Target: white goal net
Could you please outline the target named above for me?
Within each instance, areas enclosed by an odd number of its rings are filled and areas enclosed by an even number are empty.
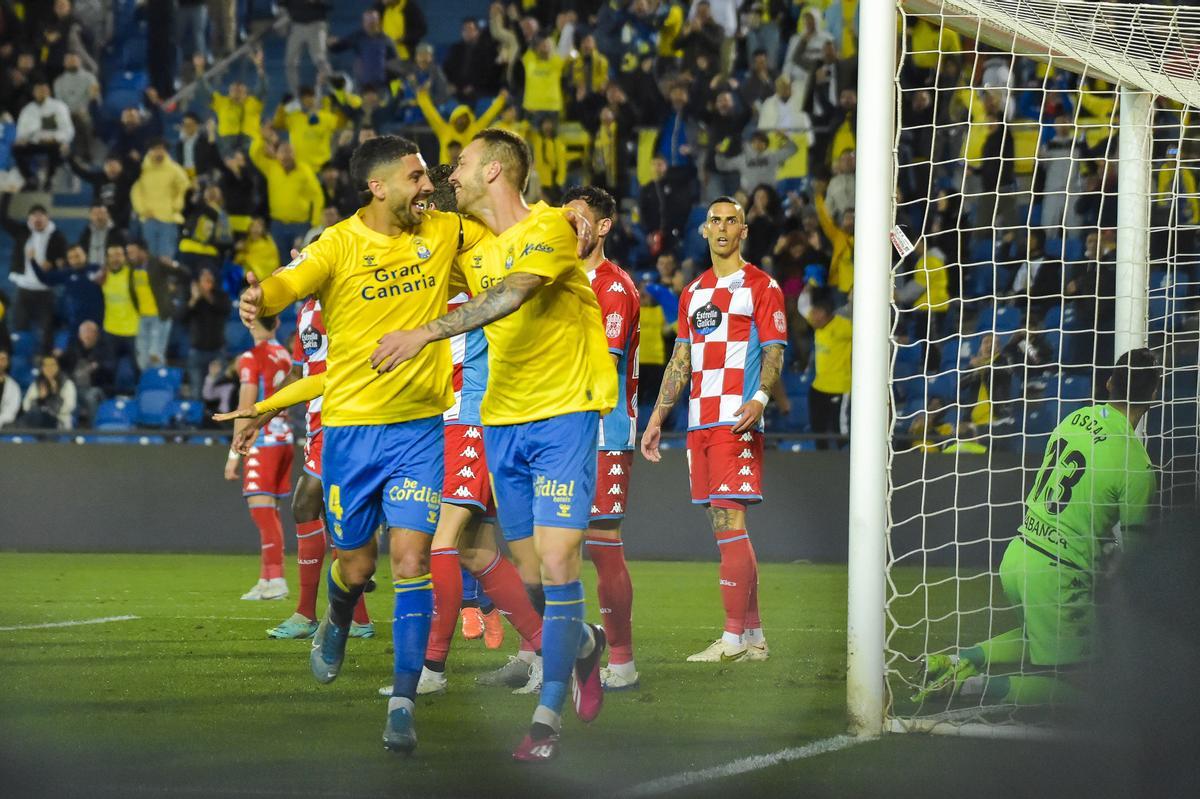
[[[1158,473],[1160,508],[1197,498],[1197,384],[1200,366],[1200,8],[1042,0],[907,0],[901,4],[895,89],[894,218],[902,251],[906,238],[916,249],[893,259],[889,358],[884,729],[1003,735],[1034,730],[1052,716],[1043,708],[1004,702],[996,692],[923,696],[923,666],[930,655],[952,655],[1022,624],[997,579],[1001,555],[1021,522],[1026,495],[1043,458],[1050,432],[1070,412],[1107,399],[1106,383],[1116,358],[1132,347],[1150,346],[1166,368],[1162,400],[1140,428]],[[987,680],[1055,671],[1026,662],[989,669]]]

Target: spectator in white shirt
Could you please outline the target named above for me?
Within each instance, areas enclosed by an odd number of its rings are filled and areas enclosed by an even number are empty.
[[[13,425],[21,409],[21,394],[19,386],[16,382],[8,373],[10,366],[10,357],[8,352],[0,349],[0,428]]]
[[[53,355],[47,355],[42,358],[40,372],[25,394],[23,405],[24,413],[24,424],[34,428],[68,430],[73,427],[73,414],[77,401],[76,390],[73,382],[63,374],[58,359]]]
[[[65,103],[51,96],[50,83],[44,78],[37,78],[33,86],[33,98],[21,111],[18,118],[13,153],[19,168],[27,183],[36,181],[36,170],[35,163],[39,155],[46,155],[48,163],[45,176],[37,188],[46,189],[54,173],[62,162],[64,149],[70,146],[74,138],[75,130],[69,109]]]

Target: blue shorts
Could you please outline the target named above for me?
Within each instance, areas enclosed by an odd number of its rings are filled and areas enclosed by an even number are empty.
[[[366,544],[383,521],[390,528],[410,529],[432,534],[438,523],[443,475],[442,420],[440,416],[385,425],[325,427],[323,431],[323,488],[328,528],[337,549],[356,549]]]
[[[583,530],[588,527],[596,477],[596,449],[600,414],[593,412],[578,412],[522,424],[484,427],[484,439],[498,519],[506,540],[515,541],[532,537],[535,525]]]

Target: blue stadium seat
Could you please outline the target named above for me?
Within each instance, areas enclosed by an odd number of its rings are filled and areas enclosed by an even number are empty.
[[[1085,243],[1083,239],[1078,237],[1067,238],[1063,254],[1063,260],[1069,263],[1082,261],[1084,257]]]
[[[53,349],[63,351],[65,352],[70,343],[71,331],[64,330],[58,330],[55,334],[53,341]]]
[[[101,430],[123,430],[133,428],[136,420],[134,404],[128,400],[119,398],[104,401],[98,406],[94,424],[95,428]]]
[[[137,406],[137,420],[139,424],[151,427],[164,427],[171,421],[170,410],[171,404],[174,398],[174,391],[164,388],[155,388],[140,390],[136,398]]]
[[[170,390],[172,397],[179,391],[183,381],[183,370],[175,367],[158,367],[144,370],[138,383],[138,392],[154,389]]]
[[[253,347],[254,345],[253,339],[248,329],[239,321],[228,321],[225,326],[226,342],[226,354],[232,357]]]
[[[178,427],[193,428],[199,427],[203,420],[204,410],[202,402],[188,400],[173,400],[168,406],[168,414],[174,425]]]
[[[1003,337],[1021,329],[1023,325],[1023,315],[1020,308],[1013,306],[1004,306],[997,308],[990,309],[980,314],[976,328],[976,332],[994,332]]]
[[[1071,376],[1061,380],[1059,395],[1063,400],[1089,400],[1092,396],[1092,388],[1090,379],[1083,376]]]
[[[19,357],[23,357],[31,360],[37,348],[37,338],[33,333],[27,332],[13,332],[11,335],[12,351],[14,360]]]

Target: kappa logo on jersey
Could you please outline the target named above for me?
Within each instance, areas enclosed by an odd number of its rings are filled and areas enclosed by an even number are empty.
[[[459,457],[464,457],[474,459],[478,459],[479,455],[478,451],[472,446],[468,446],[461,452]]]
[[[731,490],[728,485],[722,483],[716,491],[726,493]]]
[[[618,293],[627,294],[626,290],[622,284],[614,281],[610,285],[607,292],[614,293]]]
[[[738,457],[741,459],[749,459],[753,458],[753,454],[751,449],[747,448],[740,452]]]
[[[454,496],[458,497],[467,498],[471,498],[472,496],[471,492],[464,486],[460,486],[454,493]]]
[[[620,485],[614,485],[609,488],[608,495],[622,495],[622,490]]]
[[[775,311],[773,315],[773,320],[776,330],[781,333],[786,332],[786,321],[784,313],[781,311]]]
[[[710,301],[695,311],[691,318],[693,328],[702,335],[707,336],[716,331],[722,323],[723,315],[722,311]]]
[[[482,435],[480,430],[476,427],[468,427],[464,434],[464,438],[482,439]]]
[[[623,316],[619,313],[614,312],[608,315],[605,320],[605,330],[607,338],[615,338],[620,335],[623,326],[624,320]]]
[[[753,474],[751,467],[748,465],[744,465],[739,471],[739,476],[749,476]]]
[[[623,468],[621,464],[613,464],[610,468],[608,475],[611,476],[619,476],[624,474]]]
[[[468,466],[464,466],[457,472],[457,476],[470,479],[474,479],[476,476],[472,469]]]
[[[746,492],[753,492],[752,486],[747,482],[743,482],[739,488],[739,491]]]

